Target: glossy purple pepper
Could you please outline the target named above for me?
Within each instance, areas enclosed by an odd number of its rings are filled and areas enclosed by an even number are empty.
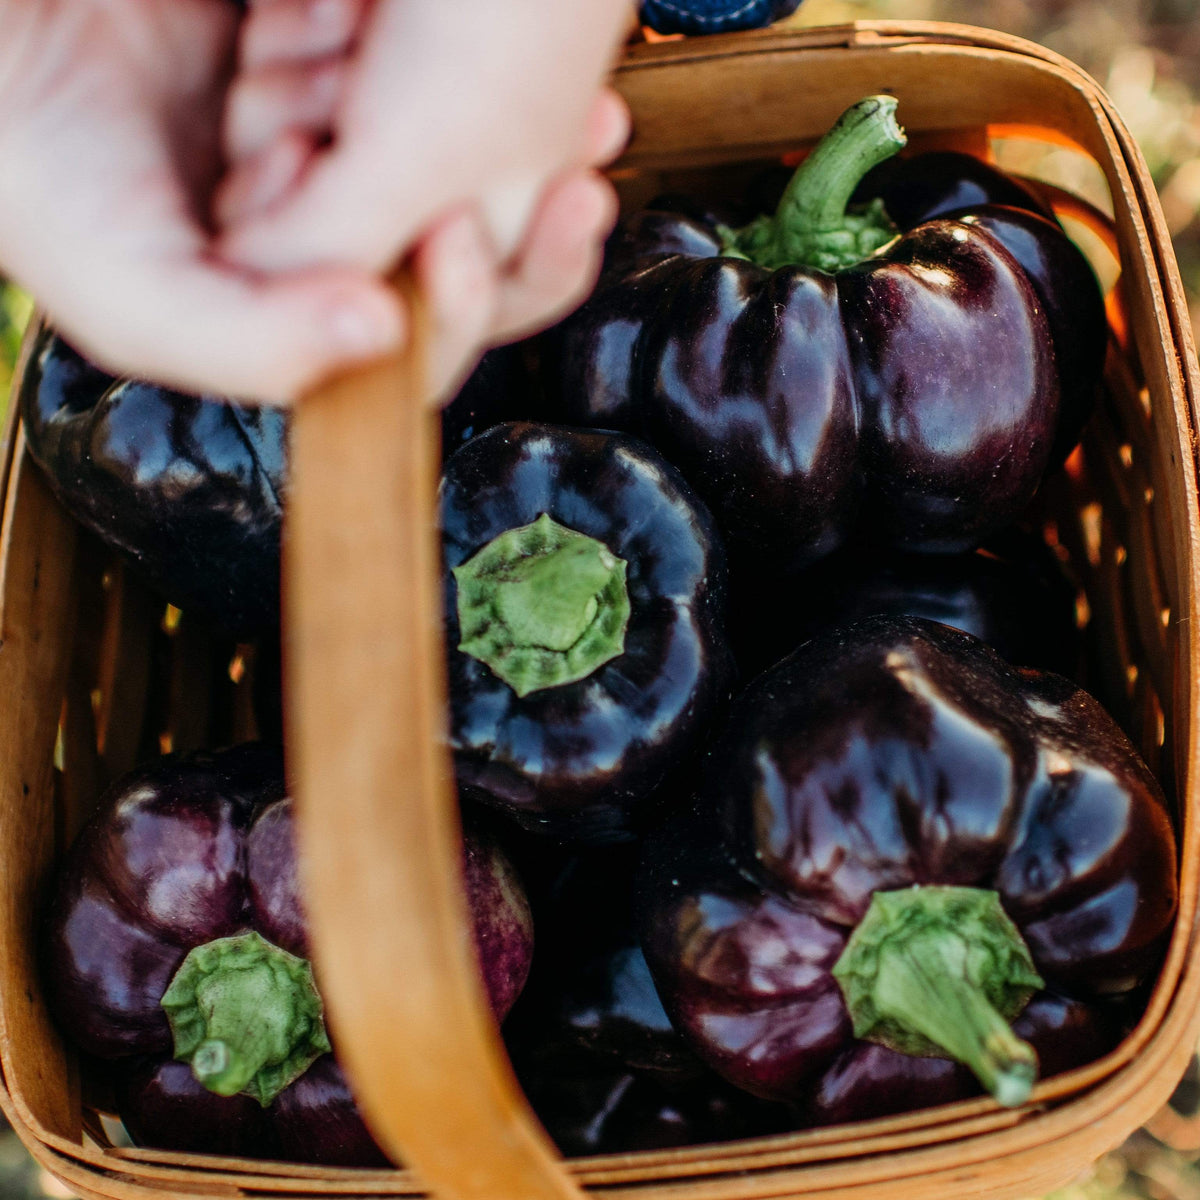
[[[725,575],[723,550],[709,515],[676,470],[648,445],[625,434],[514,422],[495,427],[458,451],[445,466],[440,495],[451,738],[460,788],[534,830],[576,840],[628,839],[661,785],[689,767],[713,717],[728,697],[732,663],[724,638]]]
[[[155,760],[115,783],[69,853],[49,907],[40,945],[50,1011],[76,1046],[97,1058],[111,1060],[122,1116],[139,1143],[167,1148],[346,1165],[381,1165],[386,1161],[367,1133],[333,1056],[311,970],[293,846],[292,815],[278,751],[251,743],[216,753]],[[470,830],[466,835],[468,901],[479,914],[475,937],[493,1008],[501,1018],[521,988],[533,951],[529,908],[507,862],[491,842]]]
[[[1075,678],[1080,672],[1082,641],[1077,612],[1078,588],[1053,550],[1032,533],[1014,528],[992,538],[980,550],[960,555],[927,555],[892,552],[867,553],[851,545],[787,579],[765,579],[750,572],[740,572],[731,582],[729,637],[747,679],[774,665],[809,637],[843,621],[880,614],[905,615],[939,621],[980,638],[1014,666],[1030,666]]]
[[[975,639],[941,625],[909,618],[872,618],[815,637],[748,689],[706,767],[702,792],[645,842],[642,942],[667,1010],[696,1053],[727,1079],[760,1096],[812,1104],[812,1120],[850,1120],[954,1098],[964,1077],[923,1060],[958,1059],[1005,1104],[1022,1104],[1038,1072],[1087,1062],[1113,1044],[1114,1004],[1139,988],[1159,961],[1176,912],[1177,860],[1172,824],[1160,788],[1123,735],[1095,701],[1063,677],[1011,668]],[[1057,1025],[1078,1030],[1067,1059],[1046,1049]]]
[[[202,612],[230,632],[250,637],[275,627],[279,612],[280,535],[287,482],[286,413],[277,408],[240,405],[220,397],[187,395],[140,380],[115,378],[94,367],[47,326],[36,337],[18,398],[30,453],[45,472],[59,500],[79,521],[134,562],[145,577],[177,607]]]
[[[727,1083],[699,1061],[672,1026],[658,996],[638,941],[632,894],[637,845],[583,851],[569,860],[535,914],[538,930],[538,954],[529,982],[504,1031],[515,1071],[531,1105],[560,1150],[566,1154],[616,1153],[761,1136],[790,1128],[794,1120],[787,1107],[757,1099]]]
[[[636,432],[659,447],[712,507],[735,563],[778,576],[835,550],[852,535],[899,549],[947,552],[971,548],[1022,512],[1048,466],[1059,425],[1061,375],[1047,303],[1010,244],[992,228],[1002,219],[979,211],[896,226],[877,197],[861,211],[846,208],[864,172],[904,144],[889,97],[872,97],[851,109],[798,170],[774,215],[735,229],[702,215],[649,210],[631,215],[613,235],[594,296],[551,338],[553,373],[569,420]],[[1083,261],[1056,224],[1023,211],[1006,223],[1037,226],[1036,247],[1051,242]]]
[[[1029,185],[972,156],[954,151],[939,151],[885,161],[864,179],[860,195],[879,197],[894,221],[905,230],[935,218],[959,218],[986,230],[1010,252],[1025,272],[1044,309],[1054,347],[1060,390],[1060,415],[1050,465],[1061,463],[1076,445],[1099,396],[1108,332],[1103,294],[1091,264],[1058,223],[1053,210]]]

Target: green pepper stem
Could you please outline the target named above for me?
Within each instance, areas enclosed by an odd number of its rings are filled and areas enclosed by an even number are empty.
[[[299,1077],[317,1057],[331,1049],[323,1023],[322,1008],[308,963],[270,943],[254,932],[209,942],[190,951],[160,1001],[172,1028],[176,1059],[189,1062],[196,1079],[209,1090],[225,1097],[247,1092],[266,1107],[282,1089]]]
[[[879,1012],[923,1035],[973,1071],[983,1085],[1002,1105],[1014,1107],[1025,1102],[1036,1079],[1038,1063],[1034,1049],[1017,1037],[979,988],[966,979],[967,946],[961,938],[950,936],[915,938],[901,948],[881,950],[875,997]]]
[[[599,540],[561,525],[544,513],[531,524],[504,531],[453,572],[457,587],[457,609],[462,639],[457,649],[483,662],[520,696],[586,678],[603,664],[622,653],[630,609],[626,580],[626,563]]]
[[[893,239],[897,231],[878,200],[856,214],[846,211],[852,196],[867,172],[903,148],[907,139],[895,119],[896,98],[882,95],[865,98],[846,111],[799,166],[787,186],[773,216],[761,217],[739,231],[725,231],[725,252],[744,257],[771,269],[791,264],[835,270],[860,262]]]
[[[982,889],[934,886],[875,893],[868,911],[849,940],[833,971],[842,989],[856,1035],[907,1054],[950,1057],[966,1065],[1001,1104],[1014,1107],[1026,1102],[1037,1076],[1037,1056],[1031,1047],[1014,1034],[1009,1024],[1043,985],[1021,934],[1002,909],[997,893]]]
[[[495,591],[496,611],[518,642],[561,652],[567,652],[584,634],[598,614],[598,597],[609,580],[615,565],[615,557],[589,539],[579,539],[542,556],[526,558],[513,565]]]
[[[880,95],[866,98],[849,108],[797,169],[778,204],[775,217],[784,238],[839,229],[843,225],[849,201],[865,174],[904,147],[906,138],[895,119],[897,103],[894,97]]]
[[[254,1063],[254,1056],[247,1054],[237,1055],[228,1042],[211,1039],[202,1043],[192,1055],[191,1064],[195,1077],[217,1094],[234,1095],[240,1091],[266,1059],[265,1053]],[[239,1073],[245,1076],[230,1087],[226,1081],[236,1078]],[[241,1063],[235,1071],[234,1058],[241,1058]]]

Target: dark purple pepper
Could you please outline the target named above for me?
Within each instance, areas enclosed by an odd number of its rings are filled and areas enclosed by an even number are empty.
[[[633,890],[639,848],[635,844],[588,850],[570,858],[537,908],[538,952],[528,986],[505,1031],[507,1040],[527,1059],[551,1044],[603,1062],[606,1070],[616,1066],[642,1076],[670,1082],[695,1078],[706,1073],[674,1029],[662,1005],[638,941]]]
[[[1023,1103],[1038,1067],[1035,1048],[1012,1032],[1012,1023],[1044,989],[1099,1010],[1139,987],[1158,962],[1176,912],[1177,866],[1173,829],[1160,788],[1123,735],[1095,701],[1062,677],[1010,668],[977,640],[941,625],[908,618],[875,618],[840,627],[807,643],[749,688],[705,770],[703,791],[645,843],[642,942],[668,1012],[697,1055],[731,1081],[763,1097],[799,1100],[828,1094],[829,1120],[853,1116],[837,1097],[854,1093],[856,1115],[895,1110],[888,1057],[861,1048],[875,1042],[895,1052],[962,1060],[1004,1104]],[[941,1101],[955,1085],[944,1069],[905,1065],[901,1074],[916,1103]],[[1063,1056],[1046,1058],[1049,1071],[1088,1061],[1112,1043],[1086,1030]]]
[[[254,743],[216,753],[163,759],[142,767],[114,784],[70,851],[49,908],[41,944],[43,972],[52,1014],[82,1051],[111,1061],[133,1137],[152,1146],[271,1157],[305,1145],[303,1160],[349,1165],[360,1149],[364,1166],[385,1161],[363,1126],[330,1053],[320,1000],[307,959],[307,938],[295,863],[291,801],[286,797],[280,752]],[[476,934],[485,979],[497,1015],[502,1018],[522,985],[532,952],[531,914],[510,866],[488,835],[470,828],[466,834],[468,904],[481,915]],[[247,1104],[269,1116],[285,1113],[282,1125],[250,1118]]]
[[[789,1107],[761,1100],[733,1087],[710,1071],[698,1070],[693,1074],[675,1078],[651,1075],[570,1045],[548,1042],[515,1050],[512,1055],[519,1080],[534,1111],[561,1152],[568,1156],[625,1153],[728,1141],[785,1132],[797,1125]]]
[[[957,151],[931,151],[922,154],[889,158],[866,173],[854,195],[855,202],[864,203],[875,197],[881,198],[891,218],[902,228],[909,228],[935,218],[995,205],[1022,209],[1053,220],[1053,209],[1026,183],[971,155]],[[777,189],[781,192],[786,181],[781,180]]]
[[[857,537],[899,549],[946,552],[969,549],[1020,515],[1048,465],[1059,426],[1061,380],[1086,366],[1093,384],[1103,362],[1103,334],[1074,346],[1074,302],[1059,297],[1091,274],[1087,263],[1055,224],[1025,212],[1001,219],[980,211],[895,226],[877,200],[858,213],[844,208],[864,169],[902,145],[889,97],[875,97],[854,107],[800,168],[775,213],[736,230],[703,217],[663,211],[635,214],[613,235],[600,283],[591,299],[554,334],[549,353],[563,411],[571,421],[635,431],[655,444],[712,507],[736,565],[783,576]],[[1015,185],[1000,194],[1012,201],[1024,192]],[[1093,277],[1094,304],[1086,311],[1103,313]],[[1060,260],[1071,264],[1065,278],[1056,275]]]
[[[1098,396],[1106,351],[1107,323],[1103,295],[1091,264],[1073,241],[1064,235],[1051,206],[1028,184],[971,155],[954,151],[936,151],[888,159],[865,175],[853,198],[864,203],[877,197],[898,227],[906,230],[938,218],[960,219],[988,230],[1020,264],[1044,308],[1054,346],[1060,389],[1059,421],[1050,464],[1062,463],[1077,443]],[[786,177],[774,171],[759,189],[762,198],[775,205],[786,184]]]
[[[387,1168],[391,1164],[369,1133],[334,1055],[325,1055],[317,1060],[299,1079],[279,1095],[273,1109],[274,1132],[283,1160],[331,1166]]]
[[[203,1086],[195,1077],[189,1064],[159,1057],[133,1059],[121,1064],[115,1073],[117,1109],[134,1144],[168,1150],[214,1154],[223,1156],[277,1158],[277,1144],[271,1114],[250,1096],[220,1097]]]
[[[83,1050],[102,1058],[166,1051],[171,1047],[170,1026],[159,1001],[189,947],[240,932],[247,923],[244,844],[256,814],[285,793],[279,752],[248,744],[219,754],[167,759],[138,768],[114,785],[72,848],[53,895],[43,939],[43,961],[52,1007],[62,1027]],[[281,869],[291,871],[290,859]]]
[[[523,888],[508,857],[496,840],[467,825],[464,829],[464,880],[474,921],[475,944],[493,1010],[501,1021],[507,1015],[525,985],[533,954],[533,919]]]
[[[928,555],[866,552],[851,545],[791,577],[772,581],[743,571],[731,580],[729,635],[745,677],[751,677],[782,659],[804,640],[839,622],[875,615],[907,615],[938,621],[978,637],[1014,666],[1029,666],[1073,677],[1079,673],[1082,647],[1077,618],[1077,590],[1054,552],[1035,535],[1014,529],[992,539],[980,550],[965,555]]]
[[[299,880],[295,865],[292,803],[289,797],[280,797],[262,808],[244,839],[244,886],[247,902],[256,919],[257,928],[269,941],[300,957],[309,957],[307,931]]]
[[[1077,443],[1098,396],[1105,358],[1107,327],[1104,298],[1092,266],[1073,241],[1064,236],[1052,209],[1028,185],[967,154],[944,151],[885,162],[864,180],[862,194],[880,197],[892,218],[904,229],[935,218],[955,218],[985,229],[1011,253],[1026,274],[1044,308],[1054,347],[1060,386],[1059,425],[1051,455],[1051,466],[1063,462]]]
[[[135,1144],[160,1149],[238,1157],[277,1158],[283,1161],[333,1166],[386,1168],[392,1165],[368,1132],[335,1058],[327,1053],[319,1058],[266,1108],[246,1094],[227,1097],[213,1093],[197,1080],[189,1064],[162,1058],[138,1059],[120,1067],[116,1075],[117,1106],[123,1122]]]
[[[274,627],[279,615],[280,528],[287,481],[286,418],[283,410],[239,405],[222,398],[186,395],[142,381],[110,377],[89,364],[48,327],[38,334],[18,397],[29,448],[64,506],[93,532],[134,561],[143,574],[177,606],[201,611],[232,632],[251,636]]]
[[[458,452],[446,466],[441,491],[452,744],[460,786],[535,831],[600,840],[627,837],[657,788],[688,764],[727,691],[731,663],[722,632],[725,581],[722,550],[707,513],[675,470],[646,444],[625,435],[532,424],[508,424],[491,429]]]
[[[499,347],[486,353],[453,399],[443,408],[441,421],[443,458],[447,458],[472,438],[501,422],[516,419],[531,419],[539,414],[524,359],[529,348],[519,344]]]
[[[1062,463],[1074,449],[1095,406],[1101,386],[1108,330],[1104,300],[1092,266],[1071,240],[1062,235],[1057,224],[1034,213],[1015,208],[993,206],[957,216],[963,223],[987,231],[1009,251],[1023,269],[1044,309],[1054,347],[1060,385],[1060,414],[1051,457],[1051,467]]]
[[[581,853],[568,862],[538,910],[539,951],[528,986],[504,1031],[514,1066],[531,1105],[562,1152],[571,1155],[625,1152],[763,1135],[789,1128],[794,1121],[789,1109],[746,1095],[704,1067],[675,1031],[661,1004],[637,939],[632,880],[638,848],[625,846]]]
[[[855,1041],[826,1070],[798,1108],[797,1124],[820,1126],[877,1118],[920,1108],[929,1108],[978,1095],[979,1083],[967,1068],[951,1059],[911,1056],[873,1042]],[[1112,1007],[1066,999],[1047,992],[1035,996],[1013,1023],[1013,1033],[1034,1047],[1042,1077],[1049,1077],[1095,1059],[1114,1049],[1123,1031],[1119,1012]]]

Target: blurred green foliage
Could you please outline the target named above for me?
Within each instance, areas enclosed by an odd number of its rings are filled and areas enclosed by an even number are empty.
[[[33,309],[33,303],[30,297],[14,284],[7,281],[0,283],[0,422],[7,409],[13,374],[24,331]]]

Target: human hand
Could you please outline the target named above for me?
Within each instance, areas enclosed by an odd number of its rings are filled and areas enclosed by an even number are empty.
[[[255,0],[243,27],[239,72],[232,88],[226,124],[226,151],[232,167],[218,195],[217,214],[226,227],[221,251],[234,261],[258,270],[303,269],[339,262],[382,272],[415,244],[414,266],[436,320],[439,357],[445,362],[548,323],[583,298],[595,277],[602,240],[616,215],[613,190],[588,168],[615,157],[628,135],[628,110],[601,85],[631,12],[626,0],[564,4],[559,0],[518,0],[473,9],[470,17],[439,0]]]
[[[238,14],[228,0],[0,0],[0,261],[8,274],[34,294],[71,342],[109,371],[146,376],[187,390],[275,400],[289,398],[337,365],[382,354],[403,337],[403,314],[392,293],[369,272],[344,265],[268,275],[216,259],[206,215],[211,190],[221,172],[220,117],[232,66]]]

